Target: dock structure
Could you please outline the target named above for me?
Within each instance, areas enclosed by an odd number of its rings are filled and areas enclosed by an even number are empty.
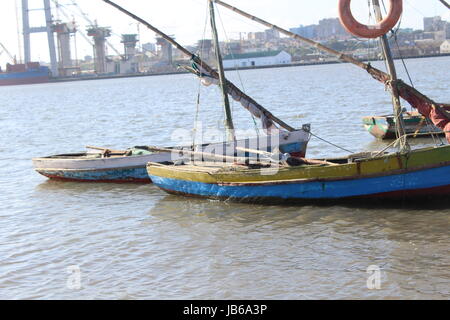
[[[94,52],[95,68],[95,72],[99,74],[106,73],[106,39],[111,36],[111,28],[107,27],[100,27],[97,25],[90,25],[87,30],[88,36],[93,37],[94,41]]]
[[[172,44],[162,37],[158,37],[156,38],[157,44],[160,48],[159,53],[159,55],[162,61],[166,63],[167,65],[171,65],[173,61],[173,49]]]
[[[29,8],[28,0],[22,0],[23,33],[24,45],[24,55],[25,63],[31,62],[31,34],[36,33],[47,33],[48,42],[52,76],[56,77],[59,75],[58,71],[58,67],[56,50],[53,29],[53,19],[51,11],[50,0],[43,0],[44,11],[45,15],[45,25],[38,27],[31,27],[29,14],[31,10]]]
[[[71,41],[71,36],[77,32],[76,27],[74,23],[66,23],[58,22],[53,25],[53,29],[57,36],[58,49],[59,71],[59,76],[69,76],[69,72],[73,71],[75,69],[72,62]]]
[[[125,44],[124,45],[124,49],[125,57],[128,60],[132,58],[136,55],[136,46],[138,42],[137,34],[122,34],[122,39],[121,43]]]

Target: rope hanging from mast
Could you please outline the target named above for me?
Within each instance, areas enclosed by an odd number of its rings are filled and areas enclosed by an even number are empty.
[[[223,98],[223,102],[225,114],[225,124],[229,141],[236,141],[234,127],[228,94],[227,89],[227,85],[225,77],[222,58],[220,48],[218,34],[216,26],[215,17],[214,4],[212,0],[209,0],[210,18],[210,22],[214,46],[215,55],[217,60],[219,79],[219,85],[221,89]]]

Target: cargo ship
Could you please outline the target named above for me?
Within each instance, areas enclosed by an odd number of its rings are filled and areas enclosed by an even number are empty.
[[[6,64],[6,71],[2,71],[0,67],[0,86],[32,84],[43,83],[49,82],[50,76],[50,70],[47,66],[42,66],[37,62],[29,62],[25,64]]]

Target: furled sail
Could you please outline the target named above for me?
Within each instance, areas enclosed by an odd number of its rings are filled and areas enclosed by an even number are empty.
[[[276,125],[272,119],[267,116],[263,109],[251,98],[246,95],[240,90],[229,82],[227,82],[227,92],[234,100],[238,102],[246,109],[255,117],[261,120],[262,126],[266,133],[275,133],[280,130]],[[206,86],[210,86],[212,84],[219,85],[219,79],[206,70],[201,65],[197,64],[193,59],[192,63],[192,67],[184,66],[180,66],[190,72],[195,74],[201,79],[201,83]]]
[[[436,103],[416,90],[401,81],[397,81],[397,86],[400,96],[405,100],[413,107],[417,109],[422,115],[428,118],[432,121],[435,126],[443,130],[445,134],[447,141],[450,142],[450,105],[440,103]]]

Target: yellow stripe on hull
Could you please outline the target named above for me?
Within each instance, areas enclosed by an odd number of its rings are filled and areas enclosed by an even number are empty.
[[[406,169],[410,171],[437,166],[450,162],[450,146],[442,146],[444,147],[428,148],[412,151],[408,154],[401,155],[397,153],[393,153],[375,158],[362,159],[355,162],[335,165],[306,165],[294,167],[280,167],[277,171],[272,174],[261,174],[265,172],[260,169],[250,169],[243,167],[236,166],[218,167],[202,167],[190,165],[172,166],[149,163],[147,169],[150,175],[174,179],[207,183],[270,183],[296,181],[333,180],[348,179],[393,174],[400,172]]]

